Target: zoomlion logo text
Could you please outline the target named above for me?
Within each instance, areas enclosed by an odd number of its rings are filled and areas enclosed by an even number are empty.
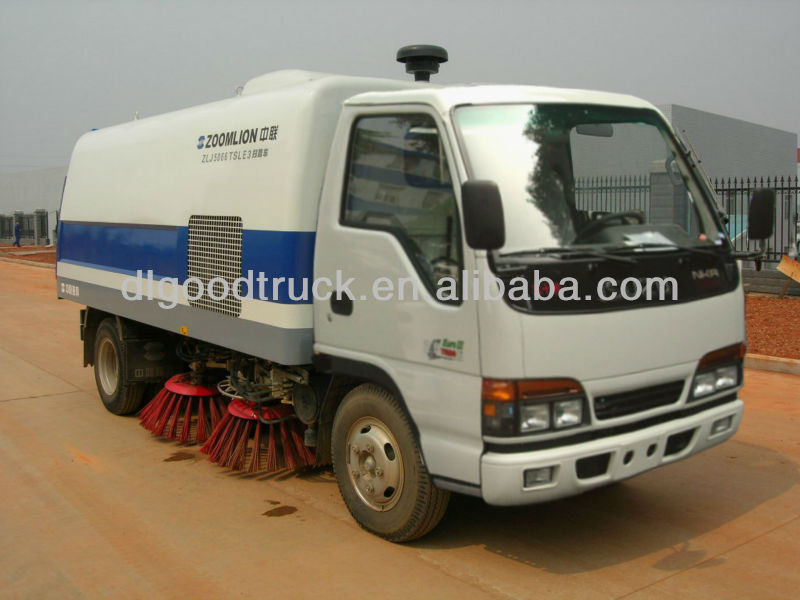
[[[242,129],[237,131],[229,131],[198,136],[197,149],[206,149],[240,145],[257,142],[270,141],[277,141],[278,129],[278,125],[272,125],[259,128]]]
[[[462,360],[464,340],[455,341],[444,338],[442,339],[434,339],[430,344],[428,351],[428,358],[433,359]]]

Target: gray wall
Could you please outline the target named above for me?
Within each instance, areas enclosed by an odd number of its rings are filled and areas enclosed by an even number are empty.
[[[764,176],[794,176],[797,172],[797,158],[798,138],[797,134],[679,105],[671,104],[659,107],[679,134],[690,143],[701,160],[701,165],[710,178],[718,178]]]
[[[26,213],[31,213],[36,209],[43,209],[49,212],[58,210],[67,169],[65,166],[45,169],[0,175],[0,214],[10,215],[15,211],[22,211]]]

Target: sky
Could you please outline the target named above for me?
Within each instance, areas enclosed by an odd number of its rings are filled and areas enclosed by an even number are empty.
[[[450,60],[433,79],[440,84],[478,82],[559,86],[629,93],[658,104],[680,104],[800,134],[800,2],[796,0],[638,0],[402,1],[386,2],[357,0],[323,1],[175,0],[1,0],[0,19],[0,173],[66,165],[75,142],[84,132],[131,120],[135,113],[148,116],[229,97],[250,78],[274,70],[291,68],[402,79],[408,77],[394,56],[399,46],[426,42],[446,47]]]

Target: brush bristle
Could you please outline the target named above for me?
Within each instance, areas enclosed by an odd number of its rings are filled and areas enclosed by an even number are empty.
[[[303,444],[303,425],[294,418],[266,425],[256,420],[233,415],[227,412],[214,429],[201,449],[211,461],[234,470],[245,470],[250,473],[277,471],[284,468],[295,469],[315,464],[314,452]],[[285,409],[281,414],[286,415]]]
[[[177,394],[164,388],[139,412],[140,424],[156,436],[175,440],[183,444],[202,444],[207,441],[209,434],[221,419],[220,414],[225,411],[222,396],[192,396]]]
[[[269,438],[267,450],[267,455],[265,468],[269,472],[278,470],[280,462],[278,454],[277,441],[277,428],[275,424],[269,424]]]

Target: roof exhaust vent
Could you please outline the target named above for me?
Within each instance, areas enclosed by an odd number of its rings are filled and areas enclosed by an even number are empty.
[[[430,81],[430,75],[438,73],[440,63],[448,62],[448,54],[446,50],[440,46],[430,45],[410,45],[402,47],[398,50],[396,58],[398,62],[405,63],[407,73],[413,73],[416,81]]]

